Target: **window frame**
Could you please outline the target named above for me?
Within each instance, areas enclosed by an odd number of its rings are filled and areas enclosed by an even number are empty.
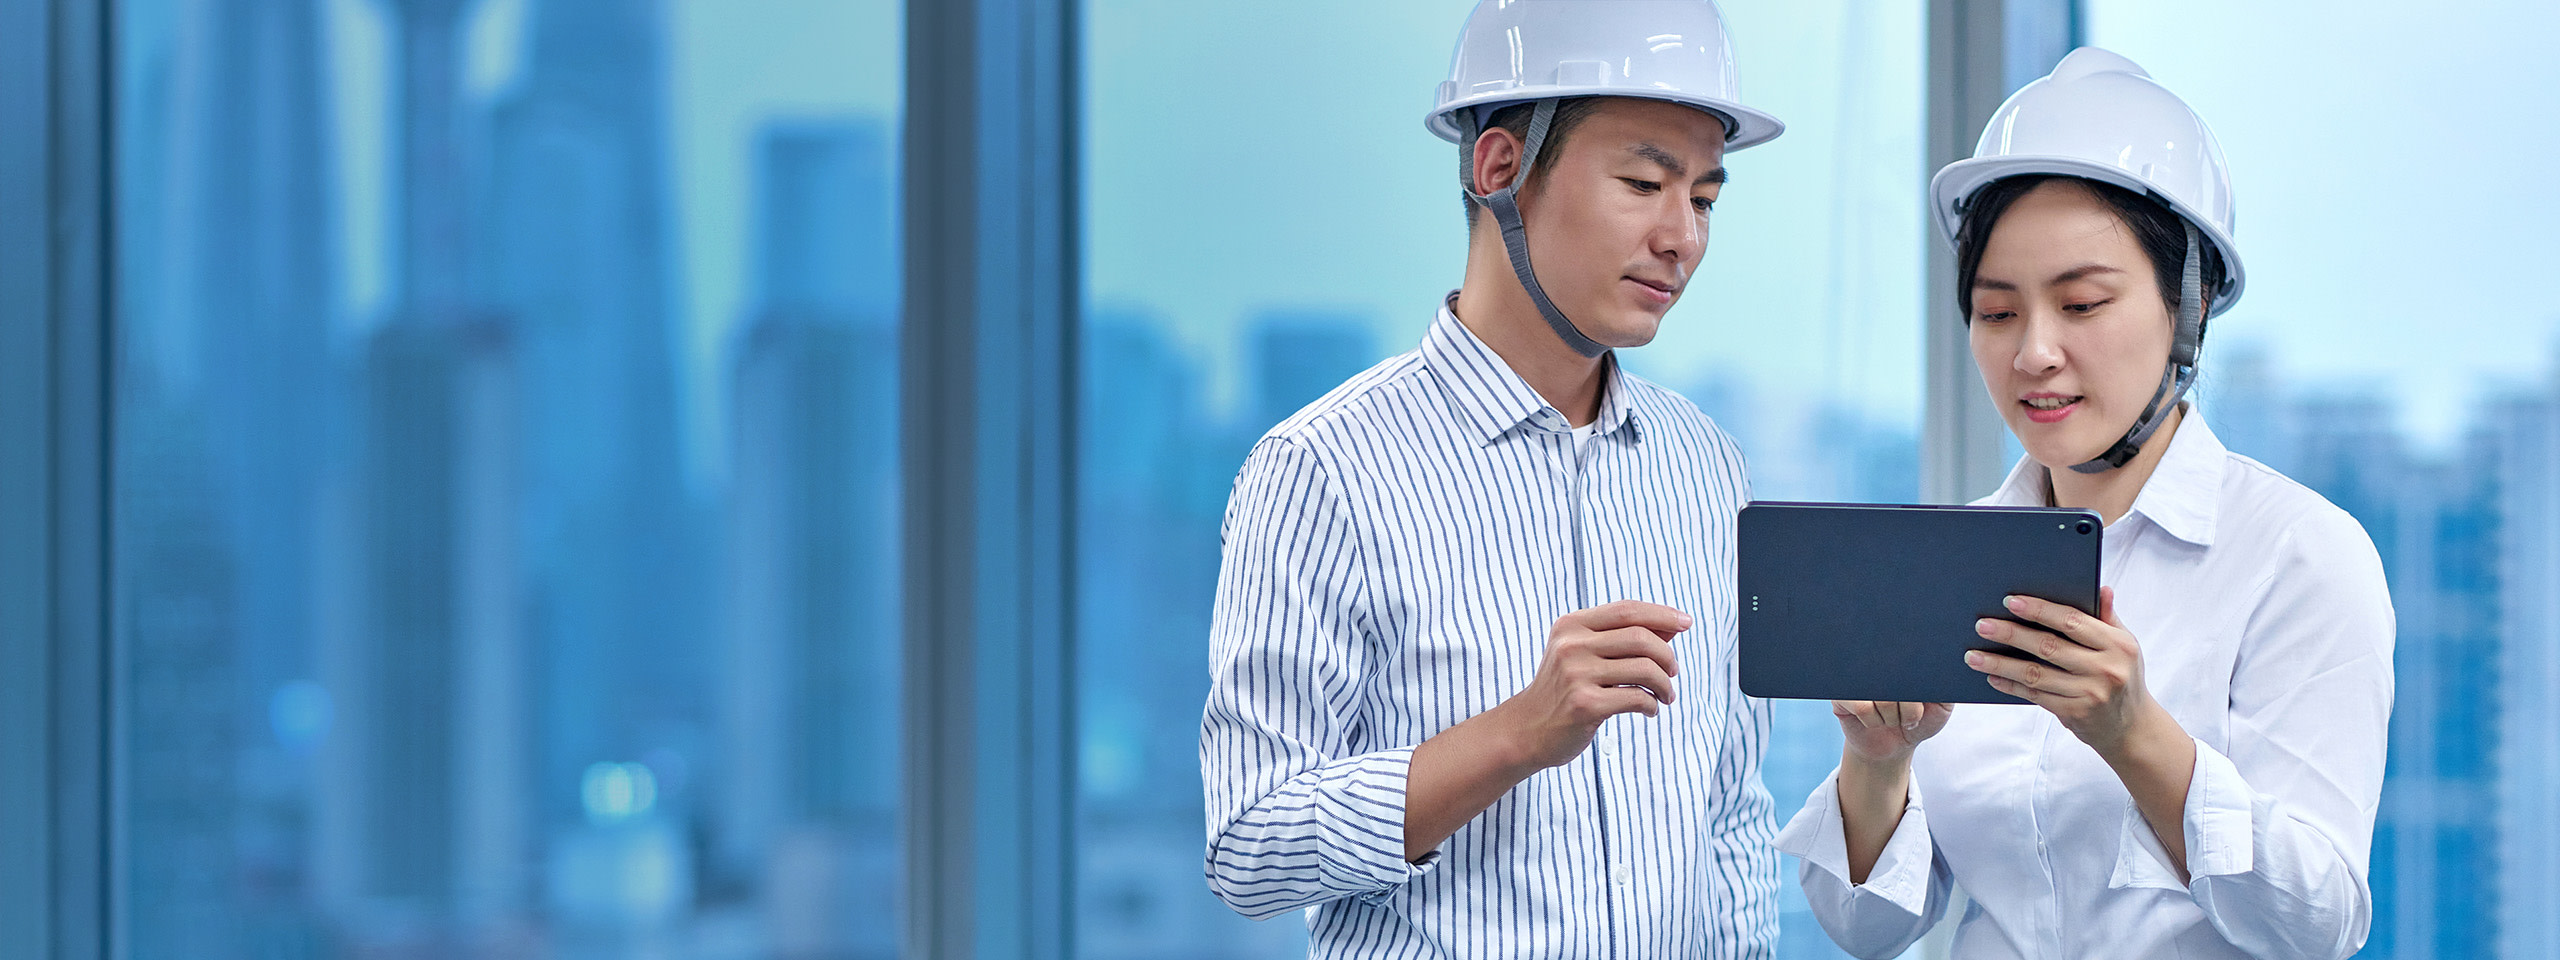
[[[905,216],[901,349],[904,599],[903,749],[907,956],[1064,958],[1074,955],[1073,502],[1079,283],[1077,0],[958,0],[906,4],[902,209],[935,213]],[[43,133],[0,139],[0,336],[0,928],[26,933],[0,942],[0,960],[105,960],[113,955],[113,767],[109,557],[114,277],[111,193],[114,5],[75,0],[0,0],[0,129]],[[2050,63],[2078,34],[2074,0],[1930,0],[1928,168],[1961,157],[2024,63]],[[1951,302],[1949,255],[1932,231],[1922,490],[1928,500],[1958,499],[1998,481],[2001,427],[1975,385]]]
[[[108,135],[111,88],[109,19],[100,5],[74,0],[0,0],[0,129],[40,133],[0,137],[0,312],[0,930],[0,960],[84,960],[109,956],[111,770],[108,611],[111,252]]]

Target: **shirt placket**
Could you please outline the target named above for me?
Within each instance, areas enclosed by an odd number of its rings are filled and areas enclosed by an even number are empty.
[[[2058,725],[2048,716],[2040,715],[2035,718],[2038,734],[2034,765],[2035,774],[2029,802],[2036,856],[2047,896],[2038,925],[2045,947],[2045,956],[2065,956],[2060,918],[2063,914],[2062,895],[2048,839],[2048,824],[2054,823],[2052,803],[2057,791],[2054,781],[2056,773],[2055,732]]]
[[[1626,906],[1634,896],[1634,871],[1627,855],[1625,839],[1617,821],[1610,784],[1619,766],[1622,738],[1612,730],[1613,723],[1604,722],[1594,736],[1591,788],[1605,883],[1602,895],[1608,938],[1608,956],[1619,957],[1625,939]],[[1568,531],[1573,555],[1572,604],[1575,609],[1587,609],[1596,603],[1592,575],[1588,485],[1590,463],[1603,441],[1595,437],[1589,444],[1578,447],[1569,431],[1549,432],[1549,445],[1568,499]]]

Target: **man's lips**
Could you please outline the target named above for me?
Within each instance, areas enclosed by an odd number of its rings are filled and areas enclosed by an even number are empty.
[[[1661,282],[1629,275],[1623,278],[1639,287],[1641,291],[1640,295],[1655,308],[1666,307],[1675,300],[1678,294],[1677,287]]]

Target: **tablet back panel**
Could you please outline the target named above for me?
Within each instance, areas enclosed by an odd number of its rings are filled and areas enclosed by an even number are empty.
[[[2025,703],[1995,690],[1961,659],[1965,648],[2021,653],[1978,636],[1973,625],[1981,617],[2018,620],[2002,606],[2008,594],[2037,596],[2094,612],[2098,607],[2101,524],[2095,513],[2071,509],[1779,503],[1757,501],[1740,511],[1738,529],[1739,676],[1743,692],[1758,697],[1993,703]]]

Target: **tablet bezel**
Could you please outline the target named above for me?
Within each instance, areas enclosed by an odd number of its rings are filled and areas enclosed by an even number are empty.
[[[1744,507],[1737,520],[1737,618],[1739,682],[1744,693],[1763,698],[2019,704],[2028,702],[1999,692],[1961,659],[1966,648],[2028,655],[1977,635],[1973,623],[1982,616],[2019,621],[2000,604],[2011,593],[2041,597],[2089,612],[2097,611],[2104,523],[2091,511],[2067,508],[1755,501]]]

